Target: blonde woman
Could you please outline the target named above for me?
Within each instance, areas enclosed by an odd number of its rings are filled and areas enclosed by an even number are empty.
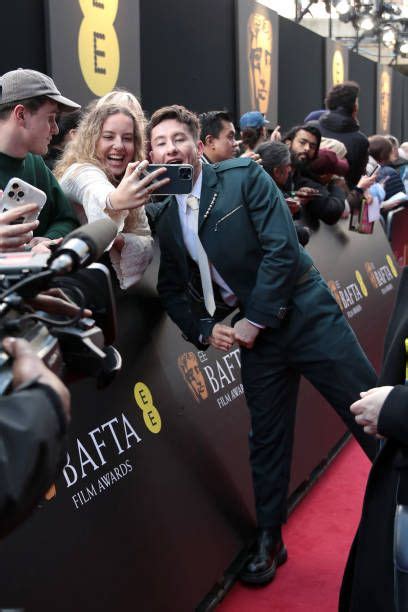
[[[54,172],[66,194],[74,205],[81,221],[84,223],[108,216],[118,224],[118,235],[110,251],[110,257],[121,287],[126,289],[138,281],[152,259],[152,239],[144,208],[152,193],[169,179],[160,179],[163,170],[158,170],[146,176],[142,175],[149,162],[145,161],[144,142],[144,124],[142,116],[123,98],[120,105],[112,96],[110,99],[91,104],[79,125],[76,138],[67,146],[63,155],[55,167]],[[117,92],[122,96],[127,92]]]

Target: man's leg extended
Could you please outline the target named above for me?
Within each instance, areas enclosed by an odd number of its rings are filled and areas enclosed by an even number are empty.
[[[258,336],[255,347],[250,350],[241,348],[242,362],[242,379],[251,419],[251,431],[249,435],[250,456],[258,524],[260,528],[278,528],[286,519],[287,495],[290,475],[296,402],[300,377],[283,362],[278,347],[270,340],[280,332],[265,330]]]
[[[373,460],[377,451],[377,442],[373,437],[365,434],[362,428],[357,425],[349,409],[351,404],[359,398],[359,393],[375,385],[377,376],[359,344],[355,335],[332,297],[328,288],[322,279],[313,279],[309,286],[301,287],[294,298],[295,305],[292,313],[291,336],[288,342],[291,364],[307,378],[335,409],[359,443],[369,458]]]

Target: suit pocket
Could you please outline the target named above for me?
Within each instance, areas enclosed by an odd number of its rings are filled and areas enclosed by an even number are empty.
[[[243,208],[243,205],[241,204],[230,211],[222,217],[215,223],[214,230],[216,232],[221,224],[228,219],[242,208]]]

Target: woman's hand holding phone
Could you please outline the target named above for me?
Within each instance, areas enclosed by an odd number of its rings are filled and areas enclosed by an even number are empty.
[[[152,193],[169,182],[169,178],[161,178],[166,171],[163,167],[151,173],[145,173],[149,163],[145,160],[141,162],[133,162],[128,165],[124,176],[116,189],[109,194],[110,205],[114,210],[119,211],[138,208],[147,204]]]

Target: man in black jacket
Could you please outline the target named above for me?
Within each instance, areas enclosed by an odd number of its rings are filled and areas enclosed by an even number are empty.
[[[319,220],[331,225],[335,224],[340,218],[345,208],[345,195],[341,190],[329,189],[318,182],[311,169],[311,164],[317,159],[320,147],[321,135],[318,128],[309,124],[299,126],[295,126],[285,135],[283,140],[290,149],[292,165],[292,173],[285,187],[287,192],[293,192],[302,205],[302,221],[311,227],[317,225]]]
[[[3,341],[3,346],[14,359],[13,366],[13,379],[14,393],[0,398],[0,537],[4,537],[21,522],[26,518],[56,478],[61,462],[66,429],[70,413],[70,394],[64,384],[50,371],[33,351],[25,340],[9,338]]]
[[[347,154],[346,158],[349,163],[350,168],[346,179],[350,188],[355,187],[364,172],[368,159],[368,138],[361,132],[357,118],[358,110],[358,105],[359,85],[356,82],[348,81],[333,87],[328,93],[325,101],[327,112],[322,115],[316,125],[319,129],[323,137],[338,139],[347,147]]]

